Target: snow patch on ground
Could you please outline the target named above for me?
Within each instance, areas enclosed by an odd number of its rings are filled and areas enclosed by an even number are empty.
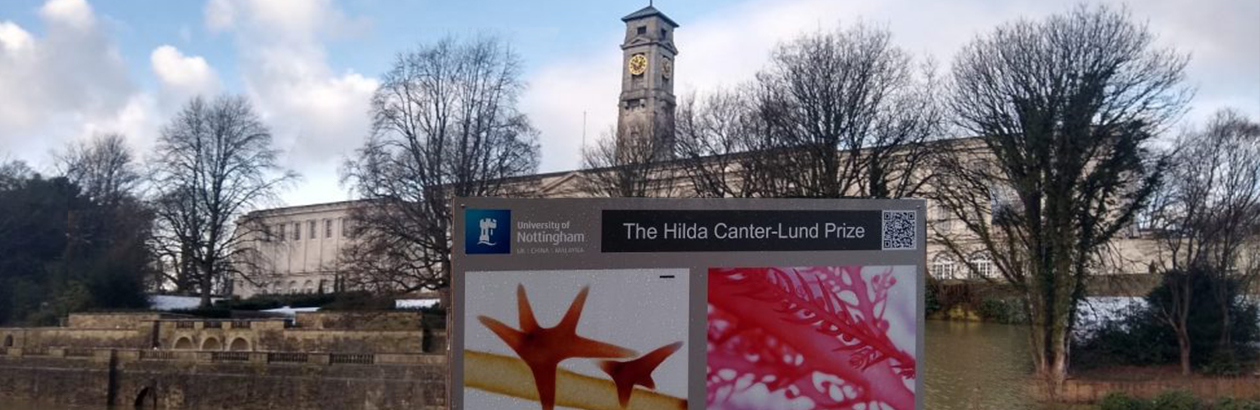
[[[286,316],[294,317],[298,313],[308,313],[320,311],[320,307],[311,307],[295,308],[288,306],[283,306],[285,307],[263,310],[260,312],[279,314]]]
[[[1147,307],[1147,301],[1142,297],[1088,297],[1078,305],[1078,315],[1076,328],[1081,332],[1077,334],[1089,333],[1103,323],[1121,319],[1133,311]],[[1253,295],[1245,297],[1249,303],[1260,303],[1260,295]],[[1260,315],[1256,319],[1260,323]]]
[[[1119,319],[1123,317],[1130,311],[1146,307],[1146,302],[1144,298],[1138,297],[1120,297],[1111,296],[1107,297],[1089,297],[1082,301],[1078,304],[1079,320],[1095,323]]]
[[[437,305],[439,303],[439,299],[399,299],[395,301],[395,308],[400,309],[415,309],[430,308]]]
[[[192,296],[160,295],[149,295],[150,306],[153,310],[162,311],[167,311],[189,309],[197,308],[200,303],[200,297]],[[224,299],[222,298],[211,298],[212,303]]]

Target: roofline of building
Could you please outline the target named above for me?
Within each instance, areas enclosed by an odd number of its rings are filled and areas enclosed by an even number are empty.
[[[362,199],[357,199],[353,200],[348,200],[332,202],[318,203],[270,208],[255,210],[247,213],[244,218],[271,216],[275,214],[287,214],[302,213],[303,211],[316,212],[327,208],[350,207],[366,201]]]
[[[245,215],[246,218],[268,216],[279,214],[294,214],[308,209],[313,212],[320,208],[326,208],[340,206],[348,207],[368,201],[367,199],[358,199],[334,202],[310,204],[266,209],[253,211]],[[500,178],[498,181],[504,183],[533,180],[538,180],[555,177],[561,177],[566,175],[606,171],[617,167],[608,167],[585,169],[573,169]],[[948,143],[954,143],[969,140],[975,140],[982,137],[976,136],[968,136],[964,137],[943,138],[925,142],[925,145]],[[750,152],[740,152],[700,158],[704,159],[711,159],[732,156],[748,155]],[[692,159],[681,158],[660,162],[659,165],[678,164]]]
[[[662,19],[676,28],[681,27],[678,23],[671,19],[658,9],[651,5],[649,5],[626,16],[621,19],[624,22],[646,18],[654,16],[658,16]]]

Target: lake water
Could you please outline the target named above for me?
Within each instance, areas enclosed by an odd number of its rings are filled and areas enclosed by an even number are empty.
[[[1089,409],[1089,407],[1070,407],[1041,405],[1029,399],[1024,390],[1024,383],[1031,371],[1031,358],[1028,353],[1027,329],[1023,327],[983,323],[929,321],[926,325],[926,360],[921,361],[925,387],[925,408],[933,410],[1069,410]],[[1,410],[106,410],[103,408],[70,408],[45,405],[8,403],[0,406]]]
[[[925,339],[926,358],[924,362],[925,408],[934,410],[1011,409],[1046,410],[1068,410],[1089,409],[1091,406],[1069,406],[1040,404],[1030,399],[1025,389],[1025,382],[1034,370],[1029,352],[1028,331],[1027,327],[984,323],[927,321]]]

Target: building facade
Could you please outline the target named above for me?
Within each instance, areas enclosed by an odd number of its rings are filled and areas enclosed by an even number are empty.
[[[246,229],[244,245],[251,248],[237,263],[241,273],[233,280],[231,295],[245,297],[261,294],[284,294],[325,293],[341,290],[342,283],[339,257],[343,248],[350,244],[352,223],[350,212],[357,202],[348,201],[260,210],[247,214],[238,225]]]
[[[622,18],[626,25],[625,38],[621,45],[623,60],[617,131],[619,150],[631,146],[651,149],[654,159],[667,159],[672,157],[674,142],[674,119],[676,103],[674,92],[674,60],[678,53],[673,41],[673,31],[680,26],[651,5]]]
[[[672,160],[674,149],[674,118],[676,103],[674,92],[674,63],[679,51],[673,40],[678,24],[656,8],[649,6],[623,17],[625,36],[620,48],[623,53],[621,91],[618,98],[617,148],[640,149],[645,146],[652,146],[663,178],[668,180],[659,196],[688,197],[695,193],[690,180],[677,171],[679,164]],[[356,201],[271,209],[252,213],[247,218],[262,224],[257,240],[249,242],[261,257],[259,280],[237,280],[233,294],[244,297],[261,293],[316,293],[341,289],[339,253],[350,241],[346,224],[352,224],[350,213]],[[609,170],[575,170],[516,177],[507,181],[505,190],[514,196],[544,198],[576,198],[594,196],[587,188],[591,174]],[[1000,278],[988,255],[980,251],[962,259],[945,250],[936,239],[928,238],[928,274],[940,280],[979,280]],[[1100,273],[1111,274],[1148,274],[1159,252],[1156,243],[1134,230],[1115,240]],[[964,225],[940,208],[929,204],[926,217],[930,225],[928,236],[966,234]],[[988,155],[976,149],[978,139],[965,138],[932,142],[946,149],[970,155]],[[989,198],[998,207],[1002,198]]]

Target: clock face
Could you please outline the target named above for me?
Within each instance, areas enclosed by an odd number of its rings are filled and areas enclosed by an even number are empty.
[[[670,79],[672,76],[672,61],[666,57],[661,60],[661,68],[662,76],[666,79]]]
[[[648,66],[648,62],[647,57],[643,54],[635,54],[630,59],[628,63],[628,69],[632,75],[640,75],[644,73]]]

